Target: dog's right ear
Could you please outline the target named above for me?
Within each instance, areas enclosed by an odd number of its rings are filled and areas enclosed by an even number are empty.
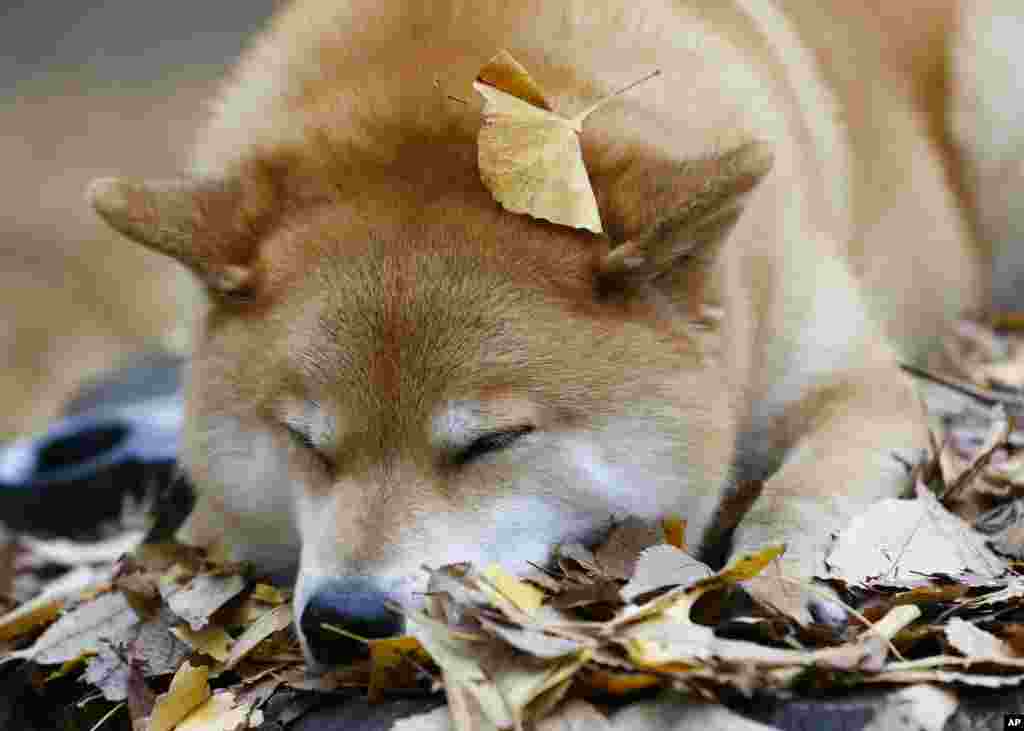
[[[187,267],[214,293],[237,296],[247,294],[253,285],[257,235],[251,215],[247,215],[240,187],[221,180],[200,181],[185,179],[140,182],[114,178],[95,179],[88,188],[86,196],[91,205],[108,224],[120,233],[154,251],[172,257]]]
[[[681,162],[638,156],[631,164],[612,168],[612,174],[598,180],[597,195],[612,247],[600,264],[598,274],[601,292],[629,294],[653,285],[664,290],[693,317],[699,317],[702,309],[705,285],[718,252],[741,215],[751,194],[772,168],[774,159],[772,148],[764,143],[750,142],[733,149],[702,159]]]

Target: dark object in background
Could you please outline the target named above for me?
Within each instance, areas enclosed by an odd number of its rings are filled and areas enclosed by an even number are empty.
[[[176,464],[183,414],[183,401],[180,388],[182,360],[165,356],[152,356],[123,369],[84,389],[69,405],[66,416],[40,437],[17,440],[0,447],[0,522],[16,532],[81,538],[91,535],[102,522],[117,519],[127,494],[139,498],[154,495],[161,504],[153,533],[164,537],[174,530],[191,507],[191,492],[179,477]]]

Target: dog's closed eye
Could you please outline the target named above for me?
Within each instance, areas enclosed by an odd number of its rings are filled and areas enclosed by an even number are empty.
[[[330,469],[333,465],[331,459],[323,453],[313,440],[312,436],[305,430],[290,424],[283,424],[289,435],[298,446],[312,453],[322,463],[325,468]]]
[[[524,436],[533,432],[535,428],[529,424],[514,428],[485,434],[476,438],[466,446],[456,451],[453,455],[452,462],[457,466],[462,466],[484,455],[505,449]]]

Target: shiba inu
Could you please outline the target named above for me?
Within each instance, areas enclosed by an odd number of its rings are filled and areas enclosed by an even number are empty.
[[[544,561],[557,542],[592,540],[616,517],[685,515],[694,546],[716,531],[722,497],[740,480],[765,479],[763,493],[735,530],[734,550],[785,541],[781,572],[800,580],[817,573],[832,533],[871,500],[900,493],[908,480],[904,463],[928,443],[921,408],[896,359],[922,357],[934,344],[944,321],[984,306],[988,279],[925,119],[886,62],[869,12],[756,0],[535,1],[431,0],[419,3],[303,0],[284,10],[243,59],[223,88],[185,176],[159,182],[101,179],[88,192],[99,213],[122,234],[184,263],[207,289],[189,372],[185,463],[201,494],[190,531],[226,533],[240,557],[272,571],[297,567],[296,618],[327,615],[363,635],[382,636],[401,629],[384,604],[410,601],[423,587],[422,564]],[[580,139],[606,237],[503,211],[480,181],[476,143],[481,105],[470,86],[478,70],[503,48],[524,64],[566,117],[653,69],[661,75],[609,102],[589,117]],[[328,659],[304,630],[309,656]]]

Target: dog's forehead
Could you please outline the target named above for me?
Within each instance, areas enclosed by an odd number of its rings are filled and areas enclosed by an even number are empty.
[[[318,253],[293,280],[290,301],[289,353],[307,377],[339,391],[373,394],[373,398],[394,403],[427,399],[456,384],[463,388],[488,385],[475,382],[484,370],[492,377],[501,371],[511,378],[524,369],[528,354],[550,342],[550,335],[540,335],[563,313],[592,302],[593,287],[592,267],[600,245],[593,236],[559,232],[550,225],[521,220],[508,212],[461,210],[440,216],[439,211],[423,211],[422,217],[400,221],[327,217],[295,235]]]

